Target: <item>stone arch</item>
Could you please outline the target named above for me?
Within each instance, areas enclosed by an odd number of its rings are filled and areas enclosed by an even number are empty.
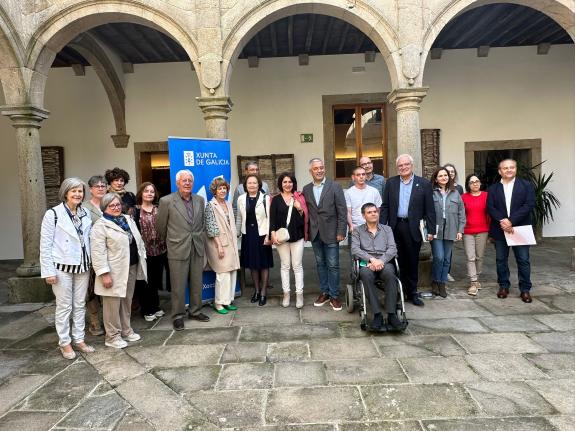
[[[246,43],[259,31],[269,24],[280,19],[291,15],[309,13],[326,15],[342,19],[360,30],[373,41],[383,55],[390,75],[392,88],[397,87],[401,78],[401,69],[399,57],[398,37],[396,32],[381,13],[362,0],[357,1],[356,5],[351,9],[343,7],[341,1],[333,0],[307,0],[295,2],[291,0],[274,0],[253,6],[254,3],[249,0],[243,0],[234,7],[240,10],[247,10],[236,22],[228,24],[223,21],[224,32],[229,24],[229,32],[224,39],[222,52],[223,62],[223,70],[225,74],[225,94],[229,94],[229,85],[234,64]]]
[[[0,7],[0,80],[6,105],[11,105],[24,104],[26,101],[26,96],[25,85],[22,74],[22,69],[24,54],[24,49],[15,29],[12,25],[10,20],[2,7]]]
[[[423,73],[428,53],[439,34],[447,24],[458,15],[466,11],[482,6],[498,3],[510,3],[525,6],[540,11],[556,21],[559,25],[563,27],[575,42],[575,2],[572,0],[506,0],[502,1],[490,0],[452,0],[451,3],[438,12],[424,34],[422,42],[422,55],[421,72],[418,78],[420,86],[423,79]]]
[[[36,31],[32,38],[32,42],[27,50],[26,65],[32,72],[32,78],[30,96],[32,103],[42,106],[43,102],[45,84],[48,73],[56,54],[69,42],[75,37],[84,32],[99,25],[120,22],[128,22],[147,26],[162,32],[172,38],[182,46],[197,70],[198,62],[197,43],[186,29],[174,19],[167,14],[142,4],[124,2],[120,4],[116,1],[110,0],[92,1],[71,6],[46,22]]]

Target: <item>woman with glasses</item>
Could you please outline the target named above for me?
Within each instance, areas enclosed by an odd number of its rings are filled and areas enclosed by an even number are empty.
[[[472,296],[476,296],[481,287],[478,276],[482,273],[483,259],[489,228],[489,217],[487,213],[487,199],[488,193],[481,190],[481,182],[477,174],[472,174],[467,176],[465,186],[467,192],[462,195],[462,199],[464,203],[466,215],[466,223],[464,231],[463,240],[464,248],[467,260],[468,275],[470,280],[470,285],[468,289],[468,294]]]
[[[40,252],[41,276],[50,285],[56,298],[55,321],[56,330],[59,338],[59,346],[61,353],[65,359],[74,359],[76,354],[72,346],[72,341],[78,350],[85,353],[94,352],[94,348],[84,343],[85,315],[85,302],[89,280],[90,258],[90,233],[92,222],[86,210],[81,205],[85,195],[85,184],[80,178],[67,178],[62,182],[59,192],[60,204],[47,210],[43,219],[41,229]]]
[[[100,205],[103,215],[94,225],[90,234],[92,257],[92,264],[96,275],[95,286],[95,293],[102,297],[103,311],[103,318],[106,335],[105,342],[106,346],[120,349],[126,347],[128,342],[138,341],[141,337],[133,331],[130,323],[132,298],[135,287],[136,279],[146,279],[146,255],[145,246],[135,223],[130,216],[122,215],[122,204],[121,197],[115,193],[108,193],[102,197]]]

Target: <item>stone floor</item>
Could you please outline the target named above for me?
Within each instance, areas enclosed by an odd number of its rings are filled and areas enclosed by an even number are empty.
[[[238,299],[239,310],[234,315],[220,316],[205,308],[212,319],[208,324],[186,321],[186,330],[175,333],[168,318],[150,324],[135,316],[132,323],[144,339],[119,352],[105,347],[101,337],[87,339],[97,347],[96,352],[69,362],[59,355],[53,323],[53,304],[7,305],[4,281],[15,267],[15,262],[0,263],[0,430],[113,430],[117,431],[180,430],[267,430],[271,431],[448,430],[575,430],[575,273],[569,270],[575,240],[549,240],[532,250],[534,303],[522,304],[514,288],[510,297],[502,301],[495,296],[493,249],[488,250],[483,288],[477,298],[467,297],[462,249],[457,246],[452,273],[458,282],[450,283],[447,300],[426,300],[425,308],[406,307],[410,325],[404,335],[370,335],[359,330],[358,315],[312,307],[317,285],[312,254],[306,249],[306,306],[301,310],[280,308],[279,297],[271,297],[266,307],[251,306],[246,297]],[[271,292],[278,296],[280,283],[276,264]],[[347,249],[342,249],[342,261],[347,261]],[[168,296],[163,297],[164,307],[168,309]]]

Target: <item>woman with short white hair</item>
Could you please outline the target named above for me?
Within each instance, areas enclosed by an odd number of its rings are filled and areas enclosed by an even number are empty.
[[[85,301],[89,280],[90,258],[90,241],[91,219],[89,214],[81,205],[84,199],[86,188],[85,184],[80,178],[65,178],[60,187],[59,194],[60,204],[47,210],[43,218],[41,229],[40,251],[41,276],[51,286],[56,298],[55,324],[59,339],[59,347],[64,359],[74,359],[76,354],[72,346],[72,341],[78,350],[85,353],[92,353],[95,349],[84,342],[85,331]],[[70,329],[70,320],[73,321]]]

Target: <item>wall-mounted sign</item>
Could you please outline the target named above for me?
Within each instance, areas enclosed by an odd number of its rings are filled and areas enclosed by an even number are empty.
[[[313,134],[311,133],[303,133],[305,134],[300,134],[300,142],[303,143],[313,143]]]

